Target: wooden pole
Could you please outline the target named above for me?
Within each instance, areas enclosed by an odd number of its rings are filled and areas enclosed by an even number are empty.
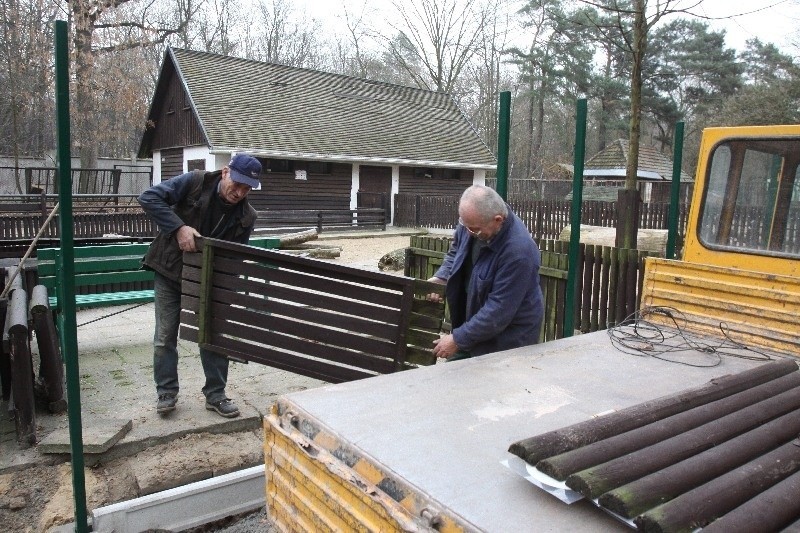
[[[600,505],[626,518],[632,518],[716,478],[794,439],[800,432],[800,411],[793,411],[737,437],[674,465],[639,479],[602,495],[599,499]]]
[[[795,372],[738,393],[657,421],[637,429],[633,434],[623,433],[559,455],[544,459],[536,465],[537,469],[557,480],[565,480],[569,475],[657,443],[769,398],[795,387],[800,387],[800,372]]]
[[[513,443],[508,451],[522,458],[534,466],[542,459],[581,447],[642,426],[661,419],[742,391],[798,370],[797,362],[787,359],[783,359],[761,365],[746,371],[713,379],[706,384],[624,409],[593,419]]]
[[[738,507],[765,490],[800,470],[800,447],[794,442],[790,442],[740,467],[637,517],[634,521],[640,530],[657,532],[676,531],[692,531],[709,523]],[[758,531],[770,531],[759,526]]]
[[[588,498],[595,499],[602,494],[647,475],[677,463],[727,441],[760,425],[765,420],[770,420],[800,408],[800,388],[795,388],[734,413],[727,415],[649,447],[569,476],[566,481],[567,486]]]
[[[796,473],[761,493],[702,529],[704,533],[747,533],[755,531],[789,531],[794,521],[795,531],[800,530],[800,508],[797,504],[797,497],[800,492],[800,473]]]
[[[48,408],[51,413],[61,413],[68,409],[63,387],[64,373],[55,324],[49,304],[47,288],[42,285],[36,285],[32,291],[29,307],[37,340],[40,357],[40,378],[46,392],[48,404]]]

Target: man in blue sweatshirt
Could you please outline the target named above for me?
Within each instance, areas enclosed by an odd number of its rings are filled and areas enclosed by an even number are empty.
[[[441,266],[429,281],[447,285],[445,292],[450,312],[452,332],[434,341],[434,355],[451,360],[461,359],[538,343],[544,313],[542,292],[539,283],[540,251],[524,224],[494,190],[485,186],[475,185],[464,190],[459,205],[459,223],[455,231],[453,242]]]

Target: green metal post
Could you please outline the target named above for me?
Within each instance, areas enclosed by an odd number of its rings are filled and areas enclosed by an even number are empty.
[[[57,286],[61,287],[59,298],[61,309],[59,316],[61,350],[65,360],[69,427],[72,467],[75,531],[80,533],[88,531],[82,434],[80,393],[74,277],[74,241],[72,200],[69,101],[68,25],[66,21],[55,21],[56,108],[59,196],[60,214],[59,218],[61,258],[61,268],[57,274],[58,278]]]
[[[574,331],[575,303],[579,249],[583,176],[584,167],[587,111],[587,99],[578,99],[576,109],[576,127],[574,153],[574,167],[570,221],[571,226],[567,283],[565,297],[564,328],[564,337],[571,337]]]
[[[668,224],[668,235],[665,255],[667,259],[674,259],[675,255],[676,242],[678,229],[678,224],[680,193],[680,182],[682,163],[682,155],[684,135],[684,122],[676,122],[674,139],[673,162],[673,166]]]
[[[499,123],[498,134],[498,153],[497,178],[496,192],[505,200],[507,200],[508,182],[508,161],[509,147],[510,125],[510,110],[511,94],[508,90],[500,93]]]

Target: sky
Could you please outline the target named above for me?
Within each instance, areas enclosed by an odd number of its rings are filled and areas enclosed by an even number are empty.
[[[756,36],[763,41],[772,43],[790,55],[800,55],[800,0],[703,0],[700,4],[691,10],[695,14],[712,18],[704,19],[714,30],[725,29],[727,45],[739,51],[743,50],[748,39]],[[324,23],[340,27],[344,24],[336,21],[336,13],[343,13],[342,5],[347,5],[352,13],[359,13],[365,4],[372,13],[373,20],[382,18],[391,9],[391,0],[341,0],[334,2],[327,0],[294,0],[295,7]],[[678,6],[687,8],[696,4],[701,0],[679,0]],[[655,0],[650,0],[650,4],[656,4]]]
[[[726,29],[726,44],[739,51],[743,50],[748,39],[756,37],[762,41],[772,43],[789,55],[797,55],[800,51],[796,43],[800,43],[800,1],[796,0],[703,0],[702,4],[691,11],[698,14],[716,18],[716,20],[706,20],[713,29]],[[693,0],[683,0],[689,5],[693,4]],[[732,15],[740,15],[732,18],[721,19]]]

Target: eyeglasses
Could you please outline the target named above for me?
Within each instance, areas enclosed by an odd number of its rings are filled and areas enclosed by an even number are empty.
[[[482,230],[477,230],[477,231],[472,229],[464,223],[463,219],[460,216],[457,223],[462,226],[472,235],[476,237],[478,237],[482,234]]]

